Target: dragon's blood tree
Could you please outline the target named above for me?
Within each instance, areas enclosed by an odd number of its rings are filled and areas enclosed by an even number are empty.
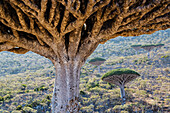
[[[155,46],[158,50],[159,49],[165,45],[163,44],[159,43],[161,44],[155,44]]]
[[[131,45],[132,48],[136,50],[136,54],[137,56],[137,51],[141,49],[141,45]]]
[[[112,84],[114,84],[120,87],[121,96],[122,100],[122,105],[124,105],[126,103],[125,92],[124,88],[125,84],[133,80],[139,76],[140,76],[138,73],[130,69],[122,68],[120,69],[115,69],[108,72],[102,76],[102,80]]]
[[[104,63],[106,60],[103,58],[96,57],[96,58],[91,59],[89,62],[90,64],[98,66],[98,71],[100,74],[100,65]]]
[[[140,47],[142,48],[147,51],[148,51],[148,58],[150,58],[150,51],[156,47],[154,44],[149,44],[151,45],[144,45]]]
[[[0,51],[8,51],[21,54],[31,51],[43,56],[51,60],[55,66],[56,72],[52,103],[52,113],[79,112],[79,108],[78,106],[80,71],[81,67],[85,62],[89,55],[95,50],[99,43],[103,43],[112,38],[119,36],[136,36],[144,34],[150,34],[156,31],[170,28],[169,18],[170,14],[169,5],[170,4],[169,0],[0,0]]]

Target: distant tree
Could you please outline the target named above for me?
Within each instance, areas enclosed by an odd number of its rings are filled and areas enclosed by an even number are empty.
[[[122,100],[122,105],[124,105],[126,103],[125,92],[124,88],[125,84],[131,81],[141,75],[138,74],[138,73],[132,70],[124,68],[120,69],[115,69],[108,72],[102,76],[102,80],[112,84],[114,84],[120,87],[121,96]]]
[[[52,113],[62,112],[60,113],[71,112],[79,112],[78,101],[79,94],[80,72],[81,67],[85,62],[89,55],[91,55],[98,45],[118,36],[136,36],[144,34],[150,34],[156,31],[170,28],[169,19],[169,0],[0,0],[0,51],[8,51],[21,54],[31,51],[41,55],[51,60],[55,67],[56,73],[52,103]]]
[[[155,44],[156,49],[157,47],[156,51],[165,45],[160,43],[159,44]]]
[[[92,59],[89,61],[90,64],[98,66],[98,71],[100,74],[100,65],[104,63],[106,60],[102,58],[97,57]]]
[[[142,48],[147,51],[148,51],[148,58],[150,58],[150,51],[156,47],[154,44],[149,44],[151,45],[142,45],[141,48]]]
[[[160,49],[161,49],[162,46],[163,48],[164,44],[160,43],[159,44],[155,44],[155,48],[156,48],[154,55],[155,56],[156,56],[158,52],[156,52]]]
[[[164,46],[164,44],[155,44],[155,47],[160,48]]]
[[[132,48],[136,50],[136,56],[138,51],[139,50],[141,49],[141,45],[131,45]]]

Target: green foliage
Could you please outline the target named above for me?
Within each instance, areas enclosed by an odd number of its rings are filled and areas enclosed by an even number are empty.
[[[25,90],[27,86],[26,84],[22,84],[21,86],[21,90]]]
[[[18,105],[16,108],[16,110],[22,110],[22,105]]]
[[[120,69],[115,69],[108,72],[102,76],[102,80],[103,79],[109,76],[119,75],[126,74],[135,74],[139,76],[141,75],[139,74],[135,71],[130,69],[122,68]]]
[[[143,45],[140,47],[155,47],[155,45],[153,44],[149,44],[147,45]]]
[[[131,47],[141,47],[141,45],[131,45]]]
[[[30,90],[26,90],[25,93],[28,93],[29,91]]]
[[[15,110],[16,111],[12,111],[12,113],[23,113],[21,111]]]
[[[24,107],[23,109],[23,113],[37,113],[37,110],[34,109],[29,107]]]
[[[3,98],[6,100],[11,99],[13,96],[9,94],[5,95]]]
[[[0,96],[0,101],[4,101],[4,97]]]
[[[40,91],[39,86],[38,88],[34,88],[34,91]]]
[[[90,62],[103,61],[107,61],[103,58],[96,57],[92,59],[88,62],[90,63]]]
[[[34,87],[34,91],[44,91],[48,90],[48,87],[45,87],[45,85],[42,85],[42,86],[35,88]]]
[[[151,60],[147,58],[149,57],[145,57],[143,58],[139,58],[135,60],[132,61],[136,63],[134,64],[140,64],[145,63]]]
[[[52,96],[51,95],[47,95],[46,98],[46,99],[51,100]]]
[[[155,46],[164,46],[164,44],[158,43],[160,44],[155,44]]]
[[[98,87],[99,86],[99,82],[97,81],[93,81],[95,82],[88,82],[86,87],[90,90],[90,88]]]
[[[28,86],[25,84],[21,84],[23,85],[21,86],[26,88]]]
[[[161,56],[161,58],[169,58],[170,56],[168,55],[164,55],[166,56]]]
[[[40,105],[40,101],[35,100],[35,102],[34,100],[31,104],[32,107],[36,107],[36,106]]]
[[[87,94],[83,91],[80,91],[80,95],[82,95],[82,96]]]

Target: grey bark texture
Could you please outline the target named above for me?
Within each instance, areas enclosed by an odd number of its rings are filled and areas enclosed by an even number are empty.
[[[23,54],[29,51],[31,51],[43,56],[51,60],[55,66],[57,71],[56,76],[54,94],[52,106],[53,106],[52,111],[53,113],[62,112],[60,113],[70,112],[74,112],[70,105],[66,107],[68,103],[71,99],[75,100],[75,96],[79,93],[74,87],[72,91],[67,89],[72,86],[70,80],[78,84],[77,79],[70,79],[75,76],[79,76],[80,67],[81,67],[88,57],[95,50],[99,43],[104,43],[108,40],[115,37],[120,36],[136,36],[144,34],[150,34],[156,31],[160,30],[164,30],[170,28],[169,17],[169,0],[122,0],[0,0],[0,51],[8,51],[13,52],[19,54]],[[63,100],[59,99],[63,97]],[[62,108],[62,103],[64,105]],[[70,62],[72,62],[72,66]],[[70,93],[72,92],[76,94]],[[77,64],[75,63],[80,62]]]
[[[125,94],[124,85],[120,86],[118,87],[120,87],[120,91],[122,100],[122,105],[126,104],[126,99]]]
[[[78,99],[79,95],[79,91],[80,73],[80,67],[81,67],[79,62],[71,62],[68,64],[63,64],[55,63],[56,73],[55,83],[54,88],[52,102],[52,113],[62,113],[69,112],[78,113],[80,108],[79,107]]]

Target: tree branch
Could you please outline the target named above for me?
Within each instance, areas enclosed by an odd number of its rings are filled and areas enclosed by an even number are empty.
[[[12,48],[14,49],[10,49],[7,51],[12,52],[18,54],[24,54],[28,52],[28,51],[30,51],[23,48]]]
[[[25,49],[28,50],[32,51],[36,53],[46,57],[50,59],[55,59],[57,58],[55,54],[51,48],[44,46],[40,45],[38,41],[36,40],[28,40],[28,38],[24,36],[25,37],[21,36],[20,35],[20,40],[16,42],[15,37],[13,35],[7,34],[3,34],[0,30],[0,40],[5,41],[3,42],[8,42],[12,44],[16,45],[16,47],[20,47]]]
[[[136,36],[140,35],[144,33],[149,34],[160,29],[164,28],[164,29],[169,27],[169,23],[164,21],[167,20],[163,18],[168,18],[169,15],[168,4],[165,0],[164,2],[157,1],[146,6],[143,6],[145,2],[145,0],[142,4],[142,6],[135,7],[137,8],[135,9],[128,10],[127,13],[123,12],[116,17],[115,22],[112,23],[112,27],[109,27],[111,28],[101,30],[98,36],[101,39],[105,39],[105,41],[112,38],[119,36]],[[160,25],[159,23],[157,27],[161,27],[157,29],[155,25],[150,24],[153,22],[154,23],[158,23],[156,18],[161,18],[158,20],[166,23],[162,24],[162,27]],[[163,15],[166,15],[166,17],[163,17]],[[135,32],[133,31],[137,31],[137,33]],[[157,5],[160,4],[161,2],[161,5]],[[138,30],[136,30],[134,29],[138,29]],[[143,29],[141,30],[139,30],[139,29]],[[150,30],[152,31],[147,31]],[[155,9],[156,7],[156,11]]]

